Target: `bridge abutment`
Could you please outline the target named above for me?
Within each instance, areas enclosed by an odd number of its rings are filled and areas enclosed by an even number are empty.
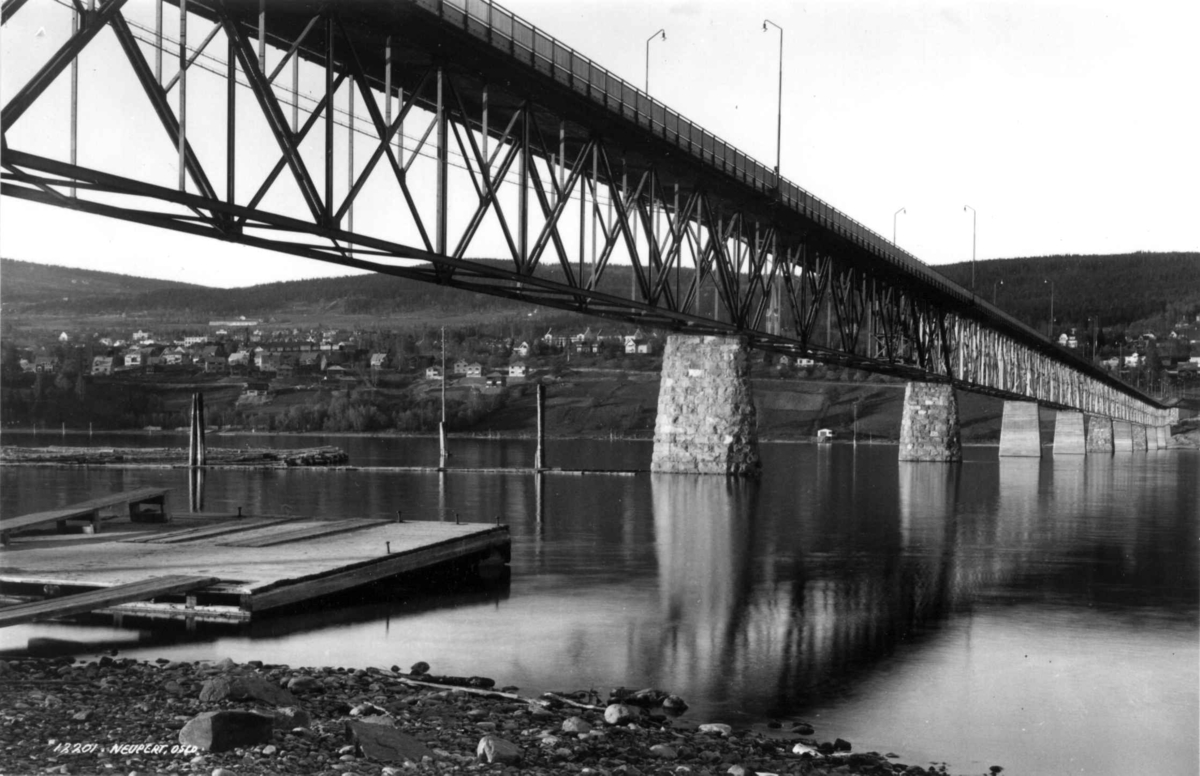
[[[1039,407],[1037,403],[1005,400],[1003,406],[999,456],[1023,457],[1041,457],[1041,441],[1039,421]]]
[[[1134,452],[1132,424],[1128,421],[1113,420],[1113,428],[1114,452],[1119,453]]]
[[[1086,449],[1088,453],[1103,453],[1112,454],[1114,450],[1113,420],[1105,416],[1089,415],[1087,419],[1087,430]]]
[[[899,461],[931,461],[954,462],[962,459],[959,421],[956,397],[952,386],[944,384],[909,382],[906,387],[900,436]]]
[[[1147,451],[1147,427],[1138,423],[1132,423],[1132,448],[1134,452],[1143,452]]]
[[[1087,451],[1086,428],[1085,419],[1082,412],[1069,410],[1060,410],[1056,412],[1053,445],[1053,454],[1058,455],[1085,455]]]
[[[651,470],[657,472],[716,474],[746,476],[758,475],[761,467],[757,437],[757,417],[750,390],[748,348],[745,338],[735,337],[669,335],[663,358]]]

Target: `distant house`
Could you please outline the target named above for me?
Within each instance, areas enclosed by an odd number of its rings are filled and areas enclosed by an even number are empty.
[[[468,364],[465,373],[468,378],[479,378],[483,376],[483,371],[482,373],[483,366],[478,362],[473,362]]]
[[[124,365],[127,369],[140,368],[144,366],[142,349],[133,349],[125,352]]]
[[[1120,363],[1120,358],[1114,356],[1103,360],[1101,363],[1104,368],[1110,371],[1115,371]]]
[[[68,333],[64,331],[60,334],[58,338],[60,342],[64,343],[69,341],[70,337]]]
[[[162,356],[162,363],[167,366],[179,366],[183,365],[184,354],[176,350],[164,352]]]
[[[143,331],[139,330],[134,332],[132,336],[133,341],[138,342],[144,341],[150,339],[152,335],[149,331]]]
[[[467,374],[470,364],[463,359],[460,359],[454,363],[452,369],[453,374],[460,374],[464,375]]]
[[[528,342],[522,342],[513,349],[514,354],[522,358],[526,358],[530,355],[531,347]]]
[[[425,378],[431,380],[440,380],[442,377],[442,369],[438,366],[430,366],[425,371]]]
[[[1137,353],[1133,353],[1124,358],[1124,364],[1128,367],[1137,367],[1141,362],[1143,357]]]
[[[194,336],[187,336],[182,339],[182,344],[186,347],[192,347],[202,345],[208,341],[208,337],[205,335],[198,335]]]
[[[374,370],[382,369],[386,367],[388,356],[387,352],[380,352],[370,354],[370,368]]]
[[[205,373],[226,373],[228,370],[228,363],[226,358],[222,356],[203,356],[195,363],[199,364]]]
[[[247,350],[240,350],[228,355],[227,362],[230,367],[239,366],[248,366],[251,360],[251,352]]]
[[[776,365],[781,368],[788,367],[791,363],[791,358],[786,355],[782,355],[777,359]]]
[[[245,387],[242,396],[254,398],[263,398],[270,396],[270,387],[268,382],[248,382]]]
[[[111,375],[113,371],[113,357],[109,356],[96,356],[93,359],[91,374],[96,375]]]
[[[511,378],[525,378],[527,374],[527,365],[522,362],[512,363],[509,367],[508,376]]]
[[[492,372],[487,375],[486,380],[486,385],[489,387],[503,387],[506,382],[506,375],[499,372]]]
[[[256,354],[255,359],[255,365],[258,370],[265,372],[278,372],[281,363],[279,353],[261,352]]]
[[[564,335],[553,334],[552,330],[547,330],[542,339],[546,346],[554,350],[561,351],[567,346],[568,338]]]
[[[797,357],[794,362],[795,366],[799,368],[816,366],[815,360],[808,358]]]
[[[300,371],[314,371],[319,367],[320,353],[316,351],[301,352],[298,357],[297,366]]]

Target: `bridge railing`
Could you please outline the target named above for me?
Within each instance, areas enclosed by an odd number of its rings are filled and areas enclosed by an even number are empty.
[[[536,26],[490,0],[412,0],[418,5],[474,36],[643,127],[694,156],[766,195],[776,191],[787,207],[891,263],[905,267],[930,284],[964,301],[974,301],[972,295],[872,230],[792,182],[775,175],[775,171],[681,115],[643,91],[564,44],[540,31]]]
[[[950,280],[892,242],[761,163],[578,52],[539,30],[536,26],[490,0],[410,0],[426,10],[597,103],[648,130],[687,153],[764,194],[775,194],[787,207],[885,261],[902,268],[948,296],[981,311],[994,321],[1003,322],[1012,333],[1021,335],[1026,344],[1068,362],[1089,375],[1114,385],[1118,382],[1096,366],[1075,355],[1061,350],[1037,331]]]

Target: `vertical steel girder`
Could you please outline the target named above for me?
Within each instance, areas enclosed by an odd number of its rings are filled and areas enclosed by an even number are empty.
[[[1141,401],[936,301],[918,279],[882,272],[854,248],[828,239],[818,230],[769,217],[723,190],[731,184],[620,142],[539,102],[521,84],[498,86],[446,59],[397,76],[394,49],[404,46],[403,30],[390,31],[380,52],[362,52],[334,4],[323,4],[318,13],[295,11],[291,39],[272,38],[265,3],[250,11],[218,0],[182,0],[177,73],[163,85],[160,49],[149,64],[121,10],[126,0],[110,0],[82,14],[79,27],[0,111],[5,146],[3,194],[364,269],[679,331],[746,335],[755,346],[884,373],[950,382],[961,387],[1146,422],[1158,417]],[[180,184],[176,190],[89,169],[75,161],[64,163],[9,147],[9,131],[105,26],[112,29],[169,141],[178,148]],[[226,40],[225,193],[219,197],[186,133],[187,73],[222,32]],[[405,202],[407,223],[420,238],[415,246],[354,230],[353,210],[384,160]],[[238,109],[256,111],[279,149],[280,157],[249,199],[237,200]],[[360,104],[365,120],[350,119],[348,154],[336,153],[335,97],[348,78],[350,111]],[[468,253],[489,251],[477,236],[491,217],[509,253],[509,266],[469,260]],[[261,210],[266,195],[289,179],[304,202],[304,216]],[[320,72],[322,83],[301,123],[299,101],[301,59]],[[193,5],[217,22],[197,47],[186,43],[186,24]],[[609,290],[608,269],[622,259],[631,267],[633,288],[627,297]],[[93,197],[113,193],[138,196],[161,209],[120,206]],[[431,116],[423,133],[406,147],[404,126],[421,111]],[[301,146],[319,121],[324,124],[318,160]],[[360,171],[354,163],[355,137],[366,135],[372,149]],[[434,175],[417,180],[409,169],[431,157]],[[411,268],[386,262],[395,259],[423,259],[429,266]],[[25,1],[9,0],[2,7],[6,23]],[[277,92],[281,87],[293,103],[290,123]],[[347,178],[340,202],[334,178],[340,166]],[[289,63],[292,67],[291,87],[274,84]],[[433,220],[427,223],[418,204],[432,200]],[[255,100],[239,105],[237,88],[248,88]],[[279,58],[267,72],[268,41]],[[162,46],[161,1],[155,35]],[[179,104],[173,107],[168,94],[178,85]],[[578,198],[578,227],[568,211]],[[324,170],[319,184],[309,170]],[[71,198],[63,190],[94,195]],[[368,68],[382,61],[383,73]]]

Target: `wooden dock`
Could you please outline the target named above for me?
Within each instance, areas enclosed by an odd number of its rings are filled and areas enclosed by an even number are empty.
[[[59,532],[63,532],[70,520],[85,519],[89,521],[91,531],[98,534],[101,526],[102,512],[117,507],[128,507],[129,518],[134,522],[155,521],[167,522],[170,518],[166,503],[168,490],[161,488],[143,488],[139,490],[109,494],[59,508],[12,518],[0,518],[0,544],[7,544],[11,534],[24,530],[43,527],[53,522]],[[152,509],[144,509],[144,505],[152,505]]]
[[[18,604],[94,592],[85,611],[195,621],[247,621],[266,612],[448,563],[507,562],[511,553],[508,527],[496,524],[350,519],[326,520],[286,517],[242,517],[226,515],[178,516],[173,523],[136,523],[122,518],[106,523],[105,533],[15,535],[3,551],[3,566],[0,570],[0,604]],[[191,589],[154,592],[152,580],[169,575],[213,580]],[[120,586],[151,584],[141,599],[107,600],[103,594]],[[0,625],[9,610],[0,607]]]
[[[144,601],[167,595],[186,592],[211,585],[218,580],[214,577],[175,575],[162,577],[155,577],[137,582],[96,589],[70,595],[56,597],[0,608],[0,627],[84,613],[133,601]]]

